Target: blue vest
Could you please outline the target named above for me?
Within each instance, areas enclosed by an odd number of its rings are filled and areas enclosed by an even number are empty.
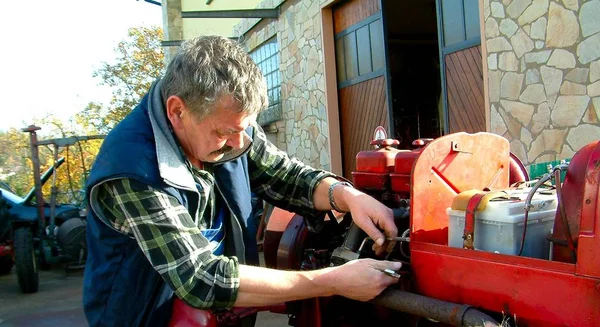
[[[173,292],[151,265],[133,238],[113,229],[88,206],[87,227],[88,254],[84,276],[83,295],[84,312],[90,326],[166,326],[171,316]],[[194,190],[179,188],[166,183],[160,173],[152,124],[149,115],[149,103],[156,105],[157,101],[146,95],[137,107],[107,135],[97,156],[86,186],[88,201],[94,186],[107,180],[125,177],[139,181],[176,197],[188,210],[193,217],[199,204],[199,194]],[[251,196],[247,157],[244,153],[240,158],[215,166],[214,173],[217,187],[228,206],[222,215],[226,236],[223,248],[225,255],[238,257],[239,262],[258,265],[258,256],[255,238],[256,226],[252,218]],[[163,108],[158,119],[165,120]],[[246,131],[252,136],[252,128]]]

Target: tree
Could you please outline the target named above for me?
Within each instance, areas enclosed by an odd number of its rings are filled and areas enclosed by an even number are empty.
[[[19,129],[11,128],[4,132],[0,132],[0,164],[2,176],[2,181],[6,183],[16,193],[20,195],[27,193],[33,184],[29,146],[29,137]]]
[[[89,132],[106,133],[111,129],[133,109],[149,89],[153,81],[157,79],[162,73],[164,68],[164,56],[161,45],[162,31],[159,27],[138,27],[129,29],[127,38],[119,42],[115,50],[117,56],[114,63],[103,62],[101,68],[94,72],[93,76],[101,78],[100,85],[106,85],[113,88],[113,95],[109,104],[90,102],[84,110],[76,116],[77,122]]]
[[[91,102],[69,122],[62,121],[50,114],[44,119],[35,121],[34,124],[42,128],[38,134],[38,140],[44,140],[81,135],[106,134],[128,113],[132,110],[141,98],[149,89],[151,84],[162,72],[164,65],[161,45],[162,31],[159,27],[140,27],[129,29],[126,38],[115,47],[116,57],[113,63],[102,62],[101,68],[92,74],[101,79],[100,84],[113,88],[112,98],[108,104]],[[19,195],[25,195],[33,186],[31,151],[29,144],[29,134],[13,128],[5,132],[0,131],[0,181]],[[59,158],[64,157],[67,161],[57,170],[56,183],[59,191],[57,203],[79,203],[83,198],[81,193],[89,170],[100,148],[101,140],[82,141],[68,147],[59,147]],[[39,147],[40,169],[43,172],[54,164],[52,146]],[[50,182],[43,187],[44,200],[50,201]]]
[[[33,177],[33,166],[31,156],[30,135],[18,129],[12,128],[5,132],[0,132],[0,160],[2,187],[6,188],[23,197],[30,191],[34,184]],[[89,170],[101,144],[101,139],[77,142],[69,147],[58,147],[58,157],[66,160],[57,171],[55,183],[57,187],[57,203],[81,203],[83,199],[82,191]],[[63,138],[77,135],[67,124],[53,117],[33,122],[37,126],[43,126],[42,130],[37,131],[38,141]],[[38,146],[40,166],[40,172],[44,172],[54,164],[54,146],[50,145]],[[52,181],[47,181],[42,190],[46,203],[50,200]]]

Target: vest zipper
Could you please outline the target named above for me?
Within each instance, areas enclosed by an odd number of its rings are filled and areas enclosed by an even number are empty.
[[[212,180],[215,187],[221,196],[226,206],[229,211],[230,220],[234,221],[236,226],[232,226],[232,231],[234,235],[231,236],[236,238],[234,227],[238,227],[237,228],[241,242],[241,259],[238,254],[238,261],[243,260],[244,264],[246,261],[245,247],[243,235],[243,230],[237,218],[238,217],[233,216],[233,211],[232,211],[228,201],[221,190],[219,186],[215,177],[210,173],[206,169],[206,176]],[[170,185],[177,188],[184,189],[197,193],[199,197],[200,195],[199,191],[196,189],[187,189],[189,188],[173,185],[170,181],[164,180],[166,184]],[[192,171],[190,174],[193,175]]]

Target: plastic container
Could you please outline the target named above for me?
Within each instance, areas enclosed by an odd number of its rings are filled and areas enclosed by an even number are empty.
[[[474,239],[474,246],[476,250],[480,250],[511,255],[517,255],[520,250],[524,226],[525,206],[525,201],[530,188],[516,190],[512,189],[506,191],[511,199],[494,199],[489,201],[485,209],[475,213]],[[555,191],[539,189],[533,197],[531,202],[533,206],[529,212],[527,230],[522,256],[544,259],[548,259],[550,244],[546,237],[553,228],[557,205],[557,197]],[[447,211],[449,218],[449,246],[462,248],[465,222],[465,210],[454,210],[450,208]]]

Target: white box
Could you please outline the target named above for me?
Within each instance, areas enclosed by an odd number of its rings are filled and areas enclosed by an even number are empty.
[[[511,199],[494,199],[489,201],[485,209],[475,213],[474,239],[474,246],[476,250],[480,250],[504,254],[517,255],[520,250],[523,232],[525,209],[525,200],[531,188],[505,190]],[[522,256],[544,259],[548,259],[550,242],[545,238],[552,231],[558,201],[555,191],[539,188],[531,202],[533,206],[529,211],[526,235]],[[448,208],[447,212],[449,217],[449,246],[462,248],[465,220],[465,211]]]

